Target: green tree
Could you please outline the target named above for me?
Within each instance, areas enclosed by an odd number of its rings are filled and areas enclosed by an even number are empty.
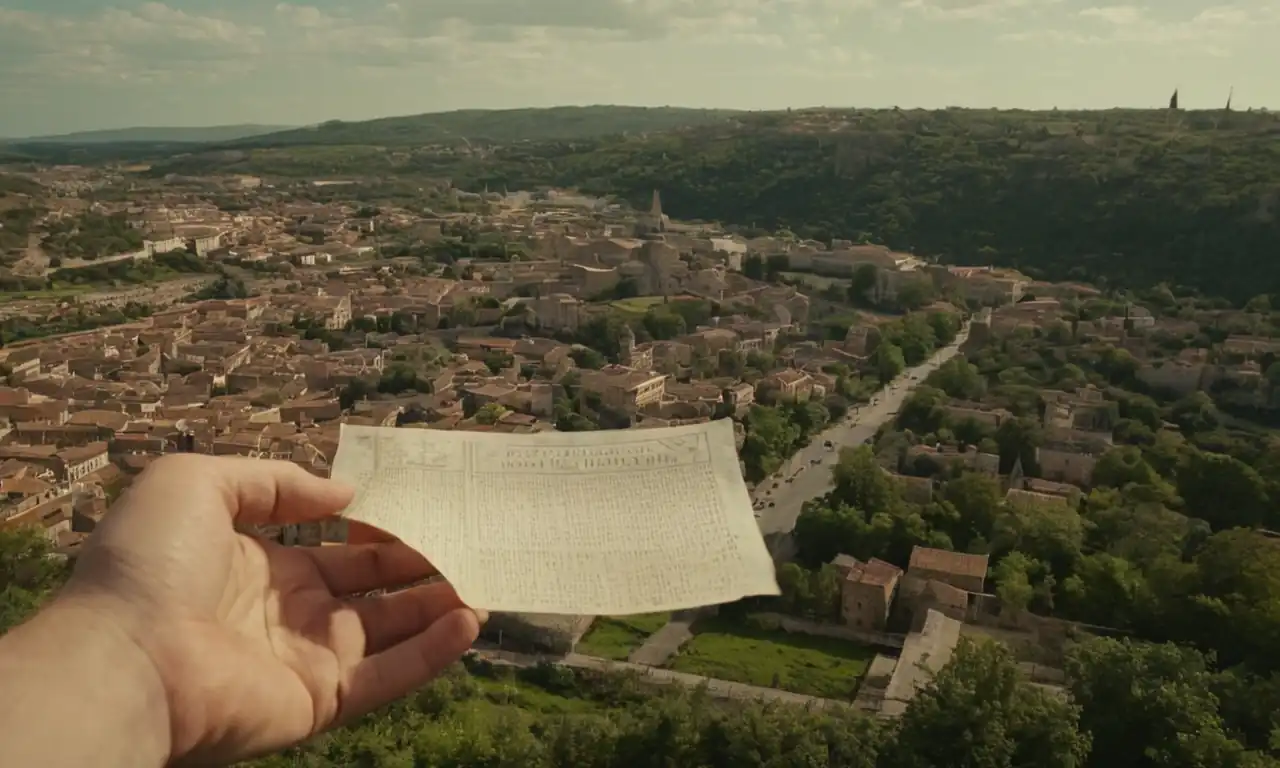
[[[773,473],[780,467],[784,458],[790,455],[796,446],[801,434],[800,429],[788,419],[782,411],[776,408],[761,406],[752,406],[745,419],[746,436],[740,455],[746,466],[747,479],[755,483]]]
[[[944,484],[942,496],[958,514],[955,524],[948,532],[957,546],[967,549],[970,543],[976,539],[989,539],[1002,505],[1003,494],[998,480],[986,474],[975,472],[966,472]]]
[[[963,638],[950,661],[914,698],[902,718],[895,742],[886,748],[882,768],[1083,768],[1090,753],[1090,738],[1077,726],[1082,718],[1079,708],[1022,681],[1010,653],[998,643],[977,643]]]
[[[992,577],[996,586],[996,594],[1000,601],[1002,607],[1018,613],[1027,610],[1035,594],[1031,581],[1031,573],[1038,565],[1021,552],[1013,551],[1000,560],[992,570]]]
[[[0,635],[29,618],[65,581],[69,571],[65,558],[54,554],[53,545],[40,529],[32,527],[0,528]]]
[[[644,315],[643,324],[645,329],[654,340],[670,340],[682,335],[686,332],[686,324],[684,319],[681,315],[667,309],[652,308]]]
[[[890,382],[905,370],[906,364],[902,349],[889,342],[881,342],[874,353],[877,374],[882,384]]]
[[[1178,472],[1178,493],[1184,500],[1190,513],[1207,521],[1216,529],[1240,526],[1257,526],[1279,518],[1270,509],[1270,502],[1264,481],[1252,467],[1230,456],[1220,454],[1195,452]]]
[[[478,424],[487,425],[495,424],[501,420],[503,416],[509,412],[507,408],[497,403],[489,403],[479,408],[476,413],[474,418]]]
[[[598,370],[604,367],[608,362],[606,358],[600,353],[593,349],[586,347],[576,347],[570,352],[570,356],[578,367],[591,370]]]
[[[980,400],[986,391],[986,382],[976,366],[961,357],[955,357],[945,363],[929,376],[928,383],[946,392],[950,397],[967,400]]]
[[[1098,768],[1141,768],[1145,766],[1242,766],[1244,748],[1226,733],[1211,686],[1211,661],[1196,651],[1169,644],[1153,644],[1099,637],[1074,646],[1068,654],[1067,671],[1071,696],[1081,709],[1080,725],[1093,739],[1093,758],[1089,764]]]
[[[879,270],[875,264],[867,263],[858,266],[855,270],[848,288],[848,297],[850,302],[856,305],[869,305],[872,301],[872,296],[879,283]]]

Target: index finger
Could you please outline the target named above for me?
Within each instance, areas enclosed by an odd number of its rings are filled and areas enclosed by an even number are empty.
[[[128,491],[128,496],[181,499],[189,498],[194,487],[203,486],[217,492],[227,513],[238,525],[262,525],[310,522],[333,516],[350,504],[354,491],[344,484],[319,477],[290,462],[233,457],[218,457],[194,454],[173,454],[154,462]]]
[[[398,538],[383,530],[369,524],[354,520],[346,520],[347,529],[346,544],[373,544],[399,542]]]

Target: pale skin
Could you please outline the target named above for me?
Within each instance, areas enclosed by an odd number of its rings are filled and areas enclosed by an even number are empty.
[[[275,751],[352,720],[424,685],[471,648],[484,615],[464,606],[447,582],[436,582],[370,598],[366,593],[420,582],[435,573],[424,558],[395,539],[353,529],[351,545],[319,548],[287,548],[237,533],[234,525],[305,522],[333,516],[350,503],[352,490],[284,462],[182,455],[162,458],[140,476],[86,544],[67,589],[33,619],[0,639],[0,765],[50,768],[226,764]]]

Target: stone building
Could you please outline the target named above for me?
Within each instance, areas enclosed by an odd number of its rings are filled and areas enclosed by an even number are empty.
[[[843,575],[841,594],[841,615],[845,623],[853,628],[879,631],[884,629],[902,572],[900,568],[884,561],[874,558],[866,562],[861,562],[847,555],[838,555],[832,563]]]

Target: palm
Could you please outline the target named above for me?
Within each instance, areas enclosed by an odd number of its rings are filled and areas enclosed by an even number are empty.
[[[476,616],[464,608],[448,583],[436,582],[381,596],[366,593],[421,581],[434,573],[427,561],[401,543],[385,538],[339,547],[288,548],[236,533],[216,494],[197,494],[179,518],[169,509],[153,515],[128,498],[110,515],[81,560],[81,571],[136,571],[124,586],[135,595],[132,604],[148,607],[140,621],[139,641],[154,662],[169,694],[175,752],[230,760],[281,748],[370,710],[423,684],[469,647],[477,632]],[[350,493],[317,497],[315,492],[335,487],[288,471],[292,479],[312,491],[303,514],[323,515],[345,506]],[[146,556],[124,564],[112,562],[114,539],[147,539]],[[274,513],[299,519],[296,509],[291,513],[285,487],[274,488]],[[238,522],[254,522],[241,493]],[[138,487],[166,479],[145,474]]]

